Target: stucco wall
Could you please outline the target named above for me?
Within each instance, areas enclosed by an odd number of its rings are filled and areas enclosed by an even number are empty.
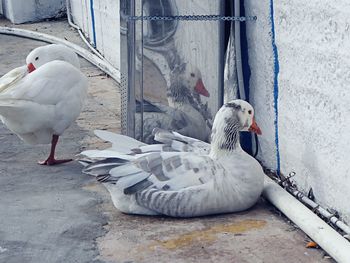
[[[0,0],[3,14],[7,18],[13,23],[17,24],[21,23],[39,21],[47,18],[58,17],[65,15],[65,0]]]
[[[70,0],[71,12],[74,23],[78,25],[82,29],[86,36],[90,38],[90,42],[96,45],[96,47],[112,65],[120,70],[120,13],[119,0],[98,0],[93,1],[87,0]],[[93,8],[94,24],[92,18],[91,1],[93,4]],[[95,29],[95,37],[94,39],[93,24]]]
[[[260,1],[246,0],[245,3],[247,15],[257,15],[257,22],[247,24],[247,29],[249,52],[249,62],[252,72],[250,84],[252,102],[256,109],[258,123],[262,126],[263,134],[260,139],[260,150],[259,159],[268,167],[276,170],[278,166],[277,161],[279,154],[281,171],[285,175],[294,170],[297,174],[295,180],[300,188],[306,192],[312,187],[316,200],[323,205],[338,210],[346,221],[350,223],[350,123],[349,119],[350,109],[350,2],[346,0],[341,0],[333,2],[317,0],[305,1],[298,0],[293,2],[285,0],[273,1],[273,9],[274,33],[272,29],[271,10],[271,0]],[[275,36],[275,51],[273,47],[273,36]]]

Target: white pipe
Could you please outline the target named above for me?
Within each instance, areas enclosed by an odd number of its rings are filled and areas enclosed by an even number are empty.
[[[339,263],[350,263],[350,243],[332,228],[296,199],[271,179],[265,175],[265,186],[263,192],[263,196],[268,200],[299,227],[314,241]]]
[[[96,54],[100,59],[105,60],[105,58],[91,45],[84,35],[81,28],[77,25],[73,23],[71,17],[70,0],[66,0],[67,17],[69,25],[76,29],[78,32],[81,38],[84,42],[94,54]]]
[[[0,34],[13,35],[32,39],[46,42],[51,43],[62,44],[72,49],[79,55],[87,60],[99,68],[114,79],[116,81],[120,84],[120,71],[115,68],[107,62],[101,59],[87,50],[77,45],[65,40],[43,33],[27,30],[15,28],[0,27]]]
[[[287,186],[287,190],[302,202],[308,206],[313,210],[317,211],[330,222],[334,225],[336,226],[347,234],[350,235],[350,227],[343,222],[339,220],[336,216],[325,209],[307,197],[301,192],[295,189],[288,189],[288,187]]]

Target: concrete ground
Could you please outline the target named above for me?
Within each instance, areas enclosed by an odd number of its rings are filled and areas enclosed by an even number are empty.
[[[278,214],[275,209],[262,200],[253,208],[248,211],[240,213],[189,219],[177,219],[162,217],[133,216],[122,214],[113,207],[107,191],[91,177],[82,174],[80,165],[75,161],[60,166],[48,167],[36,165],[36,161],[46,158],[50,146],[28,146],[0,123],[0,262],[8,263],[95,262],[274,262],[329,262],[322,250],[304,248],[309,239],[300,231]],[[79,119],[63,135],[58,146],[58,156],[69,158],[87,148],[104,148],[108,145],[99,141],[91,134],[94,128],[120,131],[120,97],[118,84],[87,62],[82,59],[82,70],[89,78],[90,84],[88,101]],[[24,64],[26,55],[34,48],[45,43],[11,36],[0,35],[0,76],[17,66]],[[79,37],[74,30],[70,29],[65,21],[23,25],[19,27],[53,34],[82,45]],[[10,25],[8,21],[1,19],[0,26]]]

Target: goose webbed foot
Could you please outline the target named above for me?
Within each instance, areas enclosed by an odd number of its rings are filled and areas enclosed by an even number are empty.
[[[55,154],[55,150],[59,137],[58,135],[53,135],[52,138],[51,145],[51,149],[49,157],[44,161],[39,161],[38,164],[43,165],[55,165],[64,163],[72,161],[72,159],[68,159],[56,160],[54,156]]]
[[[53,158],[50,158],[50,157],[44,161],[38,161],[38,164],[43,165],[55,165],[64,163],[72,161],[72,159],[65,159],[57,160]]]

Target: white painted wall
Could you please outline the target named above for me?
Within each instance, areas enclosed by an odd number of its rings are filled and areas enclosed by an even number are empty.
[[[6,18],[7,18],[13,23],[17,24],[29,22],[39,21],[48,18],[64,16],[65,12],[65,0],[0,0],[2,8],[2,12]]]
[[[350,4],[349,0],[329,1],[316,0],[304,1],[273,0],[276,43],[278,54],[280,70],[278,77],[278,132],[281,167],[281,173],[286,174],[293,170],[298,174],[295,178],[298,186],[306,192],[312,187],[317,201],[323,205],[337,210],[350,224],[350,115]],[[249,62],[252,72],[250,85],[251,91],[251,100],[256,109],[258,123],[262,126],[263,134],[260,139],[261,152],[259,158],[267,167],[276,169],[276,153],[273,99],[274,69],[271,33],[270,8],[270,0],[257,1],[253,0],[245,0],[247,15],[257,15],[258,19],[255,23],[247,23],[249,54]]]
[[[94,0],[93,5],[95,24],[96,43],[94,43],[93,36],[93,28],[90,3],[90,0],[70,0],[71,11],[73,20],[83,31],[86,36],[90,39],[90,43],[96,44],[96,47],[112,65],[118,69],[120,69],[120,13],[119,0]]]

